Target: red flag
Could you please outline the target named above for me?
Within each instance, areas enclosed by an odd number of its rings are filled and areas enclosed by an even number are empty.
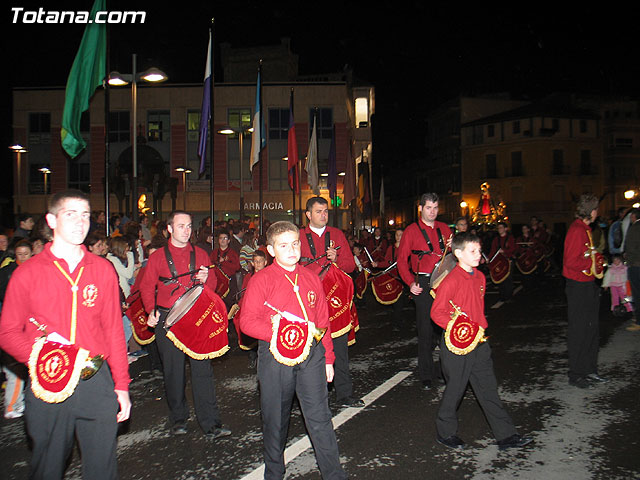
[[[289,186],[296,194],[300,193],[300,188],[298,180],[298,149],[296,139],[294,118],[293,111],[293,88],[291,92],[290,109],[290,113],[288,135],[288,180]]]

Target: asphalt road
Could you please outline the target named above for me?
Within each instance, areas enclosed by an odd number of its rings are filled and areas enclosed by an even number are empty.
[[[500,452],[470,387],[459,409],[459,434],[469,445],[463,452],[448,450],[435,441],[435,417],[443,385],[425,393],[415,375],[417,347],[411,303],[406,310],[407,327],[399,332],[392,332],[390,307],[379,305],[369,292],[359,312],[361,328],[355,345],[350,348],[351,368],[356,394],[367,402],[365,409],[340,409],[331,399],[342,464],[353,479],[636,479],[640,478],[640,442],[637,435],[640,412],[640,333],[625,331],[628,321],[610,315],[608,293],[602,293],[600,373],[611,381],[584,391],[567,385],[566,308],[562,278],[548,275],[543,278],[517,278],[516,293],[512,300],[501,305],[494,286],[489,285],[486,300],[490,341],[501,397],[521,433],[533,436],[534,442],[522,449]],[[119,470],[121,479],[262,479],[262,438],[256,373],[247,367],[247,353],[236,348],[214,363],[219,403],[224,423],[234,435],[217,441],[207,441],[192,416],[187,436],[171,437],[166,421],[167,410],[161,381],[149,377],[147,356],[132,364],[132,417],[119,436]],[[29,448],[22,420],[0,421],[0,479],[27,479]],[[287,479],[320,479],[298,406],[294,405],[287,450]],[[75,450],[65,478],[80,479],[80,454]]]

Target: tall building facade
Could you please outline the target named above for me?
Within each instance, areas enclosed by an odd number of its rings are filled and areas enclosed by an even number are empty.
[[[308,78],[297,76],[297,58],[284,43],[276,47],[238,50],[223,46],[222,60],[234,82],[215,82],[213,121],[208,135],[213,135],[213,163],[209,139],[204,173],[200,174],[200,159],[197,154],[203,89],[202,84],[164,84],[149,86],[138,83],[137,104],[137,125],[133,125],[131,87],[110,88],[109,111],[105,114],[105,92],[100,88],[91,100],[90,109],[84,114],[81,128],[88,147],[75,159],[68,158],[60,146],[60,128],[65,88],[13,89],[13,142],[24,146],[28,153],[16,154],[14,167],[14,210],[36,214],[43,211],[46,194],[68,188],[78,188],[90,194],[93,210],[105,209],[105,154],[107,142],[109,147],[108,174],[110,211],[132,215],[137,203],[160,218],[175,208],[187,208],[198,220],[210,214],[210,186],[213,182],[215,220],[238,218],[240,213],[240,191],[244,194],[243,214],[250,217],[257,216],[262,206],[264,218],[272,221],[286,219],[298,221],[300,204],[303,209],[307,198],[312,196],[306,172],[302,170],[302,195],[294,200],[288,184],[287,151],[291,91],[294,95],[293,110],[299,156],[304,167],[314,117],[316,121],[321,195],[328,198],[327,179],[329,153],[334,135],[340,204],[331,207],[336,224],[345,228],[353,221],[348,199],[344,201],[345,181],[353,182],[354,191],[356,163],[364,151],[372,153],[370,121],[376,104],[373,86],[355,84],[346,73]],[[221,135],[216,132],[227,126],[239,129],[251,127],[256,102],[256,82],[258,58],[263,58],[262,110],[266,132],[266,147],[262,150],[261,162],[250,170],[251,133],[245,132],[241,146],[239,135]],[[270,79],[269,57],[289,65],[283,78]],[[137,142],[137,192],[133,192],[133,144],[134,138]],[[47,167],[51,173],[42,173],[42,167]]]

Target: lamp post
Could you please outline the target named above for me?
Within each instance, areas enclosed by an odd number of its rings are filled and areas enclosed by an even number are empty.
[[[17,188],[15,197],[17,206],[17,213],[21,213],[21,154],[29,152],[22,145],[16,144],[8,147],[17,154]]]
[[[48,179],[48,175],[51,174],[51,170],[47,167],[43,167],[38,170],[43,173],[44,181],[44,191],[43,189],[44,195],[45,211],[46,213],[47,207],[47,199],[48,187],[47,189],[48,184],[47,179]]]
[[[135,220],[134,213],[137,209],[137,193],[138,188],[137,181],[137,86],[138,79],[153,83],[158,83],[166,81],[168,77],[164,72],[154,67],[152,67],[145,71],[138,74],[137,69],[137,53],[132,54],[132,74],[121,74],[116,71],[110,73],[108,83],[113,86],[122,86],[131,83],[132,87],[131,92],[133,136],[132,143],[132,172],[131,195],[132,199],[131,206],[131,211],[133,219]]]
[[[192,171],[186,167],[182,166],[180,166],[175,168],[175,171],[180,172],[182,173],[183,193],[183,210],[186,211],[186,174],[188,174],[192,173]]]
[[[253,133],[253,128],[248,126],[238,127],[225,126],[216,133],[223,135],[231,135],[237,132],[239,141],[239,156],[240,160],[239,164],[240,176],[240,198],[239,219],[242,223],[244,216],[244,196],[243,153],[243,145],[244,133]]]

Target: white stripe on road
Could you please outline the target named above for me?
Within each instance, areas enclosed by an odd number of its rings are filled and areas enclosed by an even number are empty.
[[[411,375],[412,372],[406,371],[401,371],[370,392],[362,398],[366,406],[373,404],[377,399],[389,391]],[[311,447],[311,443],[308,435],[306,435],[285,449],[284,456],[285,465]],[[351,407],[343,410],[332,418],[334,430],[338,428],[363,410],[362,408],[357,408]],[[257,480],[264,478],[264,464],[240,479],[242,480]]]
[[[499,301],[490,308],[492,309],[497,309],[501,307],[504,303],[503,301]]]

